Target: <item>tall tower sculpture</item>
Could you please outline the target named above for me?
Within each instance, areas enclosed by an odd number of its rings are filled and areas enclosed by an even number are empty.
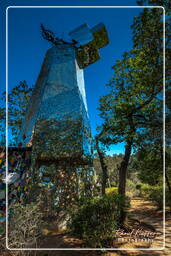
[[[59,186],[64,186],[62,190],[66,192],[66,186],[73,187],[73,191],[78,192],[82,177],[86,180],[85,185],[92,175],[91,170],[92,155],[91,150],[91,135],[86,98],[84,83],[83,69],[89,65],[95,62],[100,58],[98,49],[105,46],[108,42],[108,36],[104,25],[100,23],[91,29],[85,24],[82,25],[70,32],[71,42],[66,42],[62,39],[56,38],[52,32],[41,25],[43,38],[54,44],[47,52],[32,95],[22,127],[18,141],[24,146],[32,146],[33,153],[35,158],[35,167],[41,170],[39,174],[43,176],[44,181],[52,180],[52,184],[58,180]],[[55,174],[50,180],[49,176],[50,172]],[[57,191],[62,191],[61,187]]]

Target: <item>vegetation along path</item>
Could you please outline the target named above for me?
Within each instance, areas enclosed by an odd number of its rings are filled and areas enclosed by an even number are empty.
[[[150,201],[144,200],[141,198],[136,198],[131,201],[131,207],[128,216],[128,222],[129,226],[133,226],[133,228],[158,233],[158,235],[154,238],[153,242],[141,241],[137,241],[129,242],[131,241],[117,242],[116,247],[125,249],[120,251],[110,252],[105,252],[101,253],[100,251],[62,251],[57,253],[52,251],[47,254],[48,256],[53,255],[57,255],[61,256],[66,255],[97,255],[101,254],[107,256],[116,256],[114,255],[123,256],[129,255],[134,256],[144,255],[161,256],[167,256],[171,255],[171,216],[167,210],[166,213],[166,250],[154,250],[156,248],[161,248],[163,245],[163,214],[161,210],[157,210],[156,206]],[[72,237],[67,234],[63,234],[55,233],[53,229],[48,231],[44,243],[44,247],[48,246],[46,243],[52,247],[61,247],[66,248],[71,247],[75,248],[84,247],[84,243],[80,240]],[[136,248],[149,248],[153,248],[153,250],[137,250]],[[127,248],[135,248],[134,250],[125,250]]]
[[[160,256],[171,256],[171,215],[166,208],[166,250],[156,250],[154,248],[162,247],[163,235],[163,215],[161,210],[157,210],[156,206],[150,201],[144,200],[141,198],[136,198],[131,201],[131,207],[128,216],[128,225],[134,225],[135,229],[141,229],[148,230],[152,232],[156,232],[159,234],[154,240],[151,244],[148,242],[131,242],[127,241],[117,244],[116,246],[122,250],[116,251],[68,251],[40,251],[36,253],[36,256],[54,256],[52,255],[61,256],[77,256],[81,255],[94,256],[100,255],[107,256]],[[43,242],[43,247],[60,248],[80,248],[85,246],[83,241],[69,235],[65,233],[60,233],[55,230],[55,226],[49,229],[44,237],[45,239]],[[8,251],[2,251],[1,252],[3,256],[14,255]],[[137,248],[148,248],[149,250],[137,250]],[[132,250],[126,250],[132,248],[136,248]],[[152,247],[154,250],[150,250]],[[35,251],[34,253],[29,255],[34,255]],[[125,248],[123,250],[120,248]]]

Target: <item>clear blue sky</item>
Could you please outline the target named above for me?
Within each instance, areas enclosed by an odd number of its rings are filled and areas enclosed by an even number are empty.
[[[137,16],[142,9],[134,8],[94,8],[78,8],[80,9],[72,8],[63,9],[55,8],[48,8],[44,9],[40,8],[25,8],[9,9],[9,27],[8,31],[9,39],[9,91],[21,81],[26,80],[29,85],[34,85],[38,75],[47,49],[50,48],[50,44],[41,37],[40,28],[40,23],[43,23],[46,27],[55,32],[56,36],[62,37],[69,40],[67,32],[86,22],[91,27],[100,22],[104,23],[108,31],[110,44],[100,50],[101,59],[97,62],[91,65],[84,70],[86,92],[92,133],[95,134],[97,125],[101,123],[97,110],[99,97],[104,95],[108,92],[105,87],[112,75],[112,67],[117,59],[120,59],[124,51],[130,51],[132,44],[132,33],[130,26],[133,22],[133,17]],[[5,35],[5,7],[12,5],[66,5],[128,5],[126,6],[136,5],[136,1],[64,1],[31,1],[16,1],[1,1],[1,11],[3,15],[3,24],[1,24],[4,33]],[[5,52],[3,48],[2,57],[0,60],[0,81],[2,85],[2,89],[5,89]],[[112,147],[111,153],[119,153],[123,151],[123,144]],[[1,39],[1,45],[5,47],[5,36]]]

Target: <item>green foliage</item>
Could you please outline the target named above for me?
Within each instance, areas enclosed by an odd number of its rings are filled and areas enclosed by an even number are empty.
[[[147,184],[141,184],[141,188],[142,194],[144,197],[144,198],[152,200],[160,210],[163,206],[163,189],[164,191],[163,185],[152,186]],[[166,206],[171,206],[171,196],[166,186],[166,194],[165,198]]]
[[[165,156],[166,160],[165,158],[166,169],[169,177],[170,183],[171,181],[171,164],[170,166],[171,160],[171,146],[166,146],[165,151]]]
[[[161,144],[152,144],[154,145],[149,145],[145,147],[143,147],[137,151],[137,153],[132,156],[131,159],[130,165],[131,167],[130,171],[131,171],[129,179],[134,180],[134,182],[136,177],[138,178],[137,183],[141,182],[152,186],[157,186],[163,182],[163,148]],[[171,170],[170,166],[171,156],[171,148],[168,146],[166,146],[165,153],[165,165],[166,183],[166,188],[170,190],[171,178]]]
[[[107,166],[108,172],[109,182],[109,186],[116,186],[118,185],[119,175],[119,167],[123,157],[123,155],[121,154],[118,155],[108,156],[105,157],[105,161]]]
[[[165,76],[166,102],[166,143],[170,141],[171,136],[170,131],[171,131],[170,124],[170,112],[171,108],[169,108],[170,104],[170,95],[171,82],[170,78],[171,70],[171,46],[170,48],[171,42],[171,15],[170,0],[141,0],[141,5],[145,4],[150,5],[164,6],[165,10],[157,8],[145,8],[140,15],[134,18],[134,22],[132,26],[133,31],[133,35],[134,47],[138,48],[142,48],[145,53],[150,66],[153,68],[153,72],[151,74],[151,78],[155,80],[154,72],[157,74],[159,83],[161,84],[160,87],[163,86],[163,70],[160,74],[160,65],[162,68],[163,62],[163,43],[165,43],[165,66],[166,71]],[[158,129],[159,134],[154,134],[154,138],[159,141],[163,140],[160,135],[160,139],[158,135],[162,133],[162,116],[158,116],[158,124],[156,121],[156,125],[155,129],[151,129],[151,133],[153,130],[153,133]],[[165,13],[165,35],[164,34],[164,11]],[[164,36],[165,38],[165,42],[163,41]]]
[[[100,99],[100,116],[104,119],[104,123],[102,127],[103,131],[101,139],[105,144],[109,144],[116,143],[133,139],[134,146],[141,144],[142,140],[147,140],[149,136],[147,136],[152,126],[155,127],[156,123],[156,112],[159,116],[162,112],[162,101],[157,96],[161,90],[160,83],[161,79],[151,72],[146,55],[142,49],[134,49],[129,53],[125,53],[122,60],[118,61],[113,67],[114,71],[113,77],[109,83],[110,93]],[[161,73],[160,66],[157,72]]]
[[[156,145],[149,145],[147,149],[147,147],[143,147],[138,151],[137,152],[131,160],[131,164],[132,170],[131,169],[132,173],[134,168],[134,172],[135,170],[139,179],[142,183],[146,183],[150,185],[157,185],[160,181],[162,179],[163,171],[163,161],[161,152],[163,149],[162,150],[162,145],[158,145],[154,144]]]
[[[16,138],[21,127],[23,117],[24,117],[29,100],[32,92],[32,88],[31,88],[27,85],[26,81],[23,81],[13,88],[11,92],[8,93],[8,122],[9,130],[11,131],[12,135],[13,138],[11,143],[15,143]],[[0,120],[0,131],[2,138],[5,133],[5,119],[6,111],[5,107],[1,107],[0,110],[0,118],[1,116]],[[6,93],[5,91],[2,95],[1,99],[4,103],[6,100]]]
[[[163,77],[162,73],[163,45],[160,37],[156,39],[152,36],[151,44],[144,48],[144,45],[137,42],[132,50],[123,54],[123,58],[117,62],[113,67],[114,73],[112,78],[107,85],[109,88],[109,93],[100,99],[100,114],[104,121],[103,125],[101,126],[100,141],[106,145],[115,144],[121,142],[125,142],[125,155],[120,166],[120,180],[119,191],[124,193],[125,188],[126,176],[130,155],[132,148],[136,149],[148,144],[153,144],[157,140],[160,144],[162,140],[162,99]],[[161,20],[161,12],[157,13],[158,20],[152,15],[154,28],[159,22],[162,27]],[[134,35],[135,41],[141,35],[141,31],[136,30],[134,26]],[[143,22],[140,21],[143,13],[138,17],[137,26],[143,26]],[[147,17],[149,15],[145,15],[146,22],[148,22]]]
[[[137,190],[141,190],[141,184],[137,184],[136,187]]]
[[[108,178],[107,185],[110,186],[116,186],[118,185],[119,173],[119,167],[123,157],[123,155],[121,154],[117,155],[110,156],[106,155],[105,156],[105,163],[107,167],[108,174]],[[95,169],[95,171],[97,175],[97,181],[100,182],[102,181],[102,169],[100,163],[100,161],[98,157],[95,157],[93,160],[93,165]]]
[[[127,193],[126,193],[129,197],[133,198],[132,197],[140,196],[140,193],[137,189],[137,184],[133,181],[131,179],[127,179],[126,188]]]
[[[107,86],[109,87],[109,93],[100,99],[100,114],[104,121],[103,125],[100,127],[101,133],[101,141],[106,145],[115,144],[119,142],[124,142],[132,148],[136,149],[144,146],[145,147],[154,144],[162,145],[162,127],[163,117],[162,112],[163,68],[163,8],[144,8],[140,14],[135,18],[132,26],[133,32],[133,40],[134,46],[132,50],[123,54],[123,58],[117,61],[113,67],[114,73]],[[141,167],[141,179],[148,178],[143,182],[150,182],[154,184],[158,184],[161,174],[161,157],[156,159],[153,151],[148,157],[149,164],[148,167]],[[171,23],[170,10],[167,8],[166,25],[166,97],[169,103],[169,93],[171,66],[171,52],[170,48],[171,38],[170,34],[171,28]],[[169,128],[169,119],[170,115],[167,112],[166,121],[167,134],[170,135]],[[127,164],[123,163],[120,167],[125,166],[125,170],[127,170],[129,160],[129,156],[127,153]],[[161,1],[147,1],[155,5]],[[164,1],[163,5],[169,6],[169,1]],[[122,168],[120,175],[124,173]],[[124,180],[122,175],[120,180]],[[140,1],[144,4],[146,1]],[[167,103],[168,109],[170,105]]]
[[[99,247],[112,247],[112,241],[115,236],[115,231],[119,226],[119,221],[120,213],[123,208],[127,209],[129,206],[129,202],[128,198],[117,194],[111,195],[106,195],[101,198],[97,198],[86,200],[75,210],[71,214],[71,219],[69,227],[72,233],[79,235],[79,237],[84,239],[88,246]]]
[[[118,188],[116,187],[110,187],[105,189],[107,195],[109,194],[113,194],[111,195],[118,193]]]
[[[162,64],[163,52],[162,54],[163,42],[163,18],[164,10],[161,8],[144,8],[140,15],[134,18],[134,22],[132,26],[133,31],[133,35],[134,47],[143,47],[144,51],[149,53],[149,59],[152,64],[157,66],[154,68],[157,69],[159,64]],[[147,2],[147,5],[151,4],[154,6],[156,5],[165,7],[166,18],[165,27],[165,36],[166,64],[166,84],[170,84],[170,79],[169,81],[171,66],[170,60],[171,52],[170,44],[171,40],[171,17],[170,0],[141,0],[142,4]],[[162,79],[162,72],[160,75]]]

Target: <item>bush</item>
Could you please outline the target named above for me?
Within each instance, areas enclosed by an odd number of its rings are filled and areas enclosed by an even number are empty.
[[[159,209],[161,209],[163,206],[163,187],[159,186],[156,186],[149,189],[149,198],[156,204]]]
[[[145,198],[150,199],[154,202],[159,209],[161,209],[163,206],[163,185],[152,186],[147,184],[142,184],[141,186],[142,194]],[[166,198],[165,196],[166,202],[166,206],[171,206],[171,197],[169,192],[167,188],[166,189]]]
[[[119,226],[119,221],[120,213],[123,208],[126,210],[129,206],[129,202],[128,198],[117,194],[113,195],[109,194],[111,195],[106,195],[99,199],[86,200],[83,205],[80,205],[79,208],[71,213],[71,219],[69,225],[69,227],[72,233],[77,235],[81,238],[85,240],[88,246],[97,247],[111,247],[112,242],[115,236],[115,231]]]
[[[137,184],[136,187],[137,190],[141,190],[141,184]]]
[[[106,188],[105,190],[106,194],[116,194],[118,192],[118,188],[116,187],[109,187],[111,188]]]
[[[9,247],[12,248],[22,248],[35,247],[37,240],[40,235],[42,222],[41,217],[42,219],[42,214],[39,207],[39,204],[33,203],[29,203],[31,204],[25,205],[16,204],[10,209],[11,211],[11,216],[9,219]]]
[[[139,190],[137,188],[138,185],[132,181],[133,180],[128,179],[126,185],[126,189],[127,193],[126,191],[127,196],[132,197],[141,196],[141,194]]]
[[[166,206],[169,206],[171,209],[171,195],[168,189],[166,189],[166,193],[165,198],[166,202]]]

